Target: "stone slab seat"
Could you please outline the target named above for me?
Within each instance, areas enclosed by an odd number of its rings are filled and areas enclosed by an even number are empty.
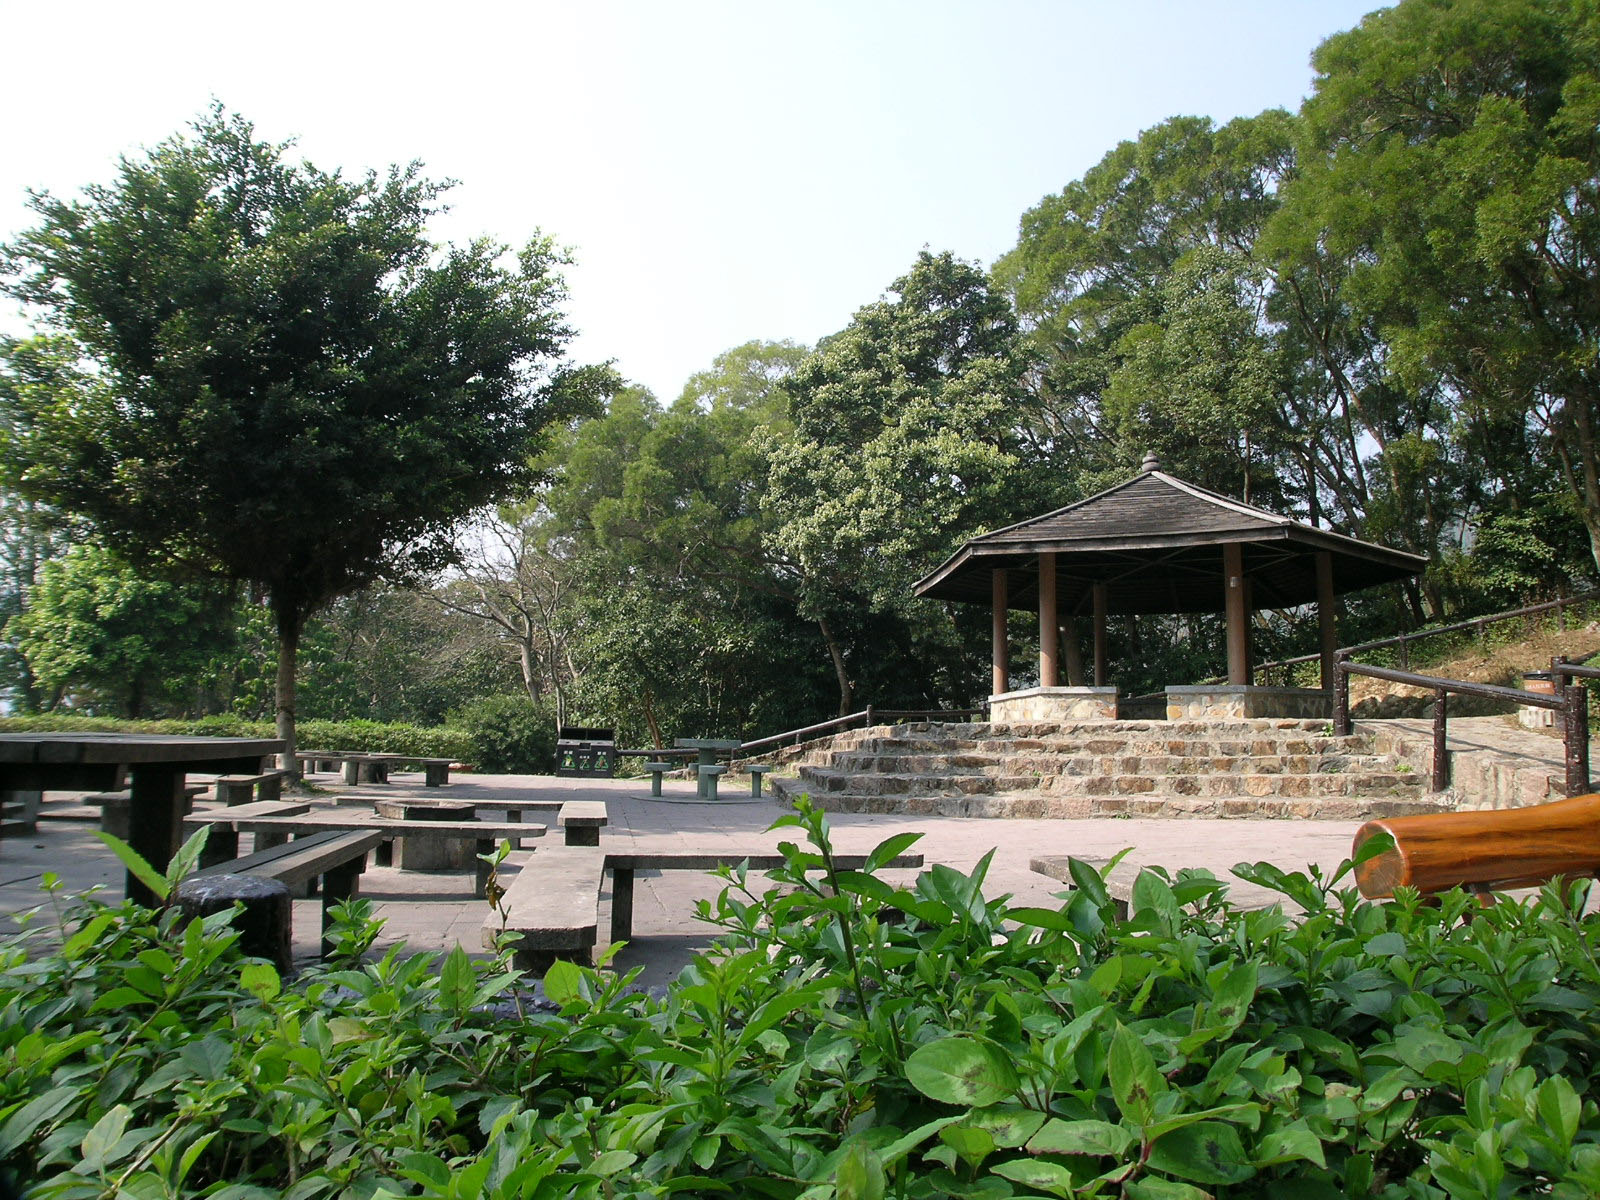
[[[318,881],[322,902],[322,954],[329,955],[332,947],[326,934],[332,923],[331,909],[337,904],[358,894],[359,876],[364,870],[367,853],[385,839],[381,831],[330,831],[313,834],[241,857],[215,862],[193,873],[193,878],[227,875],[251,875],[274,879],[293,887]]]
[[[681,870],[708,871],[747,864],[750,870],[770,870],[785,864],[785,856],[766,845],[699,851],[672,850],[641,847],[638,843],[607,848],[565,845],[541,848],[513,880],[482,925],[482,944],[493,950],[502,931],[517,936],[514,961],[523,970],[543,970],[555,959],[589,962],[597,939],[599,904],[607,870],[612,874],[610,942],[631,940],[635,873],[640,870]],[[869,859],[867,854],[834,854],[834,861],[840,870],[861,870]],[[920,868],[924,857],[914,853],[896,856],[884,865],[897,868]]]
[[[492,854],[495,840],[543,836],[546,827],[506,822],[474,821],[459,822],[385,819],[379,817],[325,809],[296,816],[274,816],[240,817],[238,807],[192,817],[186,821],[186,829],[207,825],[225,824],[255,833],[260,848],[263,836],[309,835],[333,830],[378,832],[381,840],[397,837],[452,838],[471,838],[477,840],[476,855]],[[475,896],[484,897],[489,870],[488,864],[477,858],[475,862]]]
[[[218,801],[229,806],[244,805],[257,799],[269,802],[280,800],[284,772],[276,769],[253,775],[220,775],[215,782],[215,794]]]

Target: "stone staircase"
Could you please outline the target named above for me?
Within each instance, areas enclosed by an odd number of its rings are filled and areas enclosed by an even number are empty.
[[[1450,796],[1427,793],[1427,772],[1378,746],[1375,734],[1361,731],[1344,738],[1329,736],[1326,721],[1243,719],[1234,721],[1135,721],[994,725],[918,723],[853,730],[776,755],[779,770],[770,781],[779,796],[788,800],[805,793],[827,811],[1025,818],[1121,816],[1363,819],[1453,808]]]

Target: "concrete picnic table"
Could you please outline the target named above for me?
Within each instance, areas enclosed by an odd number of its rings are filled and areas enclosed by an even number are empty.
[[[157,871],[164,872],[180,843],[183,817],[185,774],[190,771],[221,775],[260,773],[265,758],[284,751],[284,741],[273,739],[91,733],[0,733],[0,792],[25,789],[106,791],[116,789],[122,769],[127,769],[130,786],[128,843]],[[157,897],[130,872],[125,883],[127,898],[153,906]]]
[[[715,796],[714,781],[707,773],[700,771],[700,767],[715,765],[719,757],[730,758],[742,748],[743,743],[738,739],[705,739],[679,738],[674,740],[675,747],[697,751],[696,769],[698,780],[697,796],[706,800]]]

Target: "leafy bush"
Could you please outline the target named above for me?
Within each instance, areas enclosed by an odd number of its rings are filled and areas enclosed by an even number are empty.
[[[1301,904],[1304,918],[1231,907],[1223,883],[1199,872],[1143,873],[1122,921],[1094,868],[1074,863],[1076,889],[1059,909],[1011,908],[980,893],[987,859],[970,875],[937,865],[900,890],[872,873],[834,870],[822,815],[805,809],[782,820],[810,838],[762,894],[740,872],[703,914],[723,935],[658,1001],[626,991],[631,978],[557,963],[543,982],[560,1015],[525,1013],[509,962],[390,952],[374,963],[358,959],[374,935],[364,901],[343,906],[335,959],[290,981],[239,955],[225,922],[88,902],[63,914],[60,948],[35,954],[15,938],[0,948],[0,1156],[41,1196],[421,1196],[457,1200],[686,1194],[808,1198],[1075,1196],[1157,1200],[1254,1197],[1590,1197],[1600,1192],[1600,1111],[1593,1100],[1600,973],[1582,887],[1547,886],[1537,898],[1477,912],[1470,896],[1371,905],[1321,879],[1258,864],[1240,872]],[[877,848],[878,863],[910,844],[905,834]]]
[[[364,750],[471,761],[475,745],[467,730],[445,726],[427,728],[401,723],[385,723],[361,720],[338,721],[304,720],[296,725],[300,747],[318,750]],[[0,732],[113,732],[203,736],[272,738],[276,736],[273,724],[226,715],[216,715],[190,720],[131,721],[52,714],[0,718]]]
[[[480,771],[494,773],[547,774],[554,770],[555,760],[556,726],[553,711],[522,696],[500,695],[479,699],[456,714],[455,718],[465,729],[472,742],[476,765]]]

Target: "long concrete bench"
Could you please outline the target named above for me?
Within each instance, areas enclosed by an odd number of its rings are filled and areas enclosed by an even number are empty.
[[[239,854],[238,836],[243,823],[256,818],[289,818],[310,812],[310,805],[303,802],[256,801],[229,807],[219,815],[224,819],[205,821],[211,829],[200,862],[204,869],[215,863],[237,858]],[[287,833],[266,836],[257,833],[254,849],[258,851],[287,842]]]
[[[607,870],[612,874],[610,942],[631,940],[635,874],[641,870],[679,870],[708,871],[747,864],[752,871],[771,870],[786,864],[785,856],[765,845],[702,851],[689,851],[622,845],[609,848],[570,846],[540,848],[514,879],[482,926],[484,948],[495,949],[502,932],[517,936],[514,962],[524,970],[543,970],[555,959],[591,960],[599,925],[598,912]],[[869,860],[867,854],[834,854],[835,865],[842,870],[861,870]],[[921,868],[922,854],[901,854],[883,865],[892,868]]]
[[[1128,918],[1134,884],[1143,868],[1123,859],[1104,878],[1104,883],[1114,905],[1116,914],[1121,919]],[[1070,856],[1038,856],[1030,859],[1030,870],[1060,881],[1072,887],[1076,886],[1069,869]],[[1080,860],[1099,871],[1109,859],[1078,856]]]
[[[273,816],[241,817],[236,807],[193,816],[186,821],[186,830],[204,825],[232,825],[235,830],[256,833],[259,846],[262,836],[303,835],[329,831],[374,831],[381,834],[380,840],[401,837],[471,839],[475,841],[477,856],[493,854],[495,840],[543,836],[546,827],[505,822],[400,820],[380,818],[374,815],[347,815],[336,809],[324,809],[298,816]],[[475,896],[484,897],[490,867],[479,857],[475,864]]]
[[[383,840],[385,835],[378,831],[329,831],[307,836],[244,856],[215,861],[193,873],[199,877],[239,874],[252,875],[278,880],[292,888],[309,884],[314,891],[320,891],[322,904],[322,954],[327,957],[332,948],[327,932],[332,922],[331,910],[337,904],[358,895],[359,875],[364,871],[367,853]],[[213,826],[213,838],[221,831]]]

